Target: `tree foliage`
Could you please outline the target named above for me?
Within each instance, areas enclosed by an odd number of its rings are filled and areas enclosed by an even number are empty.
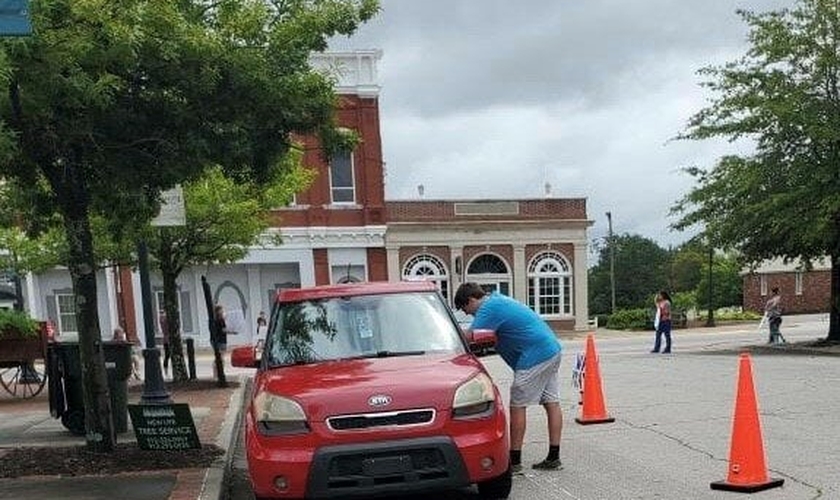
[[[711,104],[692,117],[681,138],[695,140],[722,137],[732,140],[749,139],[756,147],[749,154],[723,156],[712,169],[691,168],[687,171],[697,179],[697,186],[673,208],[681,217],[675,228],[703,225],[705,233],[717,246],[733,248],[750,264],[773,258],[809,260],[829,255],[834,270],[840,268],[840,48],[840,3],[828,0],[799,0],[792,9],[766,13],[738,12],[749,27],[750,49],[742,58],[724,65],[702,69],[703,85],[713,93]],[[829,339],[840,342],[840,273],[833,272]]]
[[[182,350],[177,292],[177,279],[187,267],[199,264],[236,262],[246,256],[249,248],[260,245],[260,239],[270,226],[269,208],[287,205],[294,193],[308,187],[314,173],[300,165],[301,154],[293,149],[285,163],[280,163],[265,184],[237,182],[226,176],[220,167],[211,167],[199,178],[186,184],[184,188],[186,226],[151,228],[147,239],[163,280],[164,311],[166,310],[169,344],[172,356],[173,380],[184,381],[188,378]]]
[[[697,308],[708,308],[708,294],[709,253],[707,248],[693,239],[674,249],[664,249],[651,240],[638,235],[624,235],[616,237],[615,273],[616,277],[616,310],[633,309],[652,310],[654,295],[661,290],[669,291],[675,309],[682,310]],[[742,280],[740,276],[741,263],[734,255],[715,251],[712,267],[713,308],[742,305]],[[593,314],[605,314],[610,312],[611,304],[609,245],[600,246],[598,262],[589,272],[589,304]]]
[[[616,309],[642,308],[651,306],[653,297],[659,290],[666,288],[667,278],[668,251],[662,248],[653,241],[638,235],[615,235],[613,241],[615,254],[614,259],[615,281]],[[608,241],[600,253],[597,265],[589,270],[589,305],[594,315],[611,312],[610,250]]]
[[[92,216],[102,213],[108,229],[118,235],[143,227],[154,212],[159,192],[179,183],[197,179],[208,165],[221,165],[234,180],[264,182],[290,149],[292,133],[320,133],[328,148],[344,135],[336,133],[333,118],[335,99],[331,77],[311,70],[307,60],[312,52],[326,49],[328,37],[350,33],[379,10],[377,0],[297,0],[269,3],[258,0],[222,0],[210,3],[196,0],[34,0],[30,2],[33,36],[0,41],[0,82],[7,91],[0,99],[0,174],[26,185],[45,181],[47,199],[58,212],[67,238],[68,264],[76,300],[84,390],[87,446],[94,450],[111,451],[115,442],[101,348],[95,271],[98,265],[94,250]]]

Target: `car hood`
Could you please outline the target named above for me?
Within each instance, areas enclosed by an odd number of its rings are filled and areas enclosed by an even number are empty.
[[[455,356],[449,355],[426,355],[352,360],[320,363],[277,368],[262,372],[256,381],[256,392],[265,391],[293,399],[301,404],[310,419],[320,421],[334,415],[393,411],[407,409],[434,408],[440,412],[451,408],[454,392],[458,386],[483,370],[481,363],[469,354]],[[376,396],[390,398],[390,404],[378,406],[370,404],[371,398]]]

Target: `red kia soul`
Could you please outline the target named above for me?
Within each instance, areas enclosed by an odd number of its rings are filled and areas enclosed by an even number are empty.
[[[257,498],[344,498],[410,494],[476,485],[481,498],[506,499],[510,491],[509,442],[505,412],[499,392],[463,337],[455,319],[432,282],[350,284],[280,291],[269,320],[269,330],[260,360],[252,347],[239,347],[232,352],[233,366],[257,368],[245,421],[246,452],[250,478]]]

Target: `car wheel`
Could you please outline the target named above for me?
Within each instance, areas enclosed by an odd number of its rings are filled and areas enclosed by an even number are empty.
[[[512,476],[509,468],[505,473],[497,477],[487,481],[481,482],[477,484],[480,497],[487,500],[496,500],[507,499],[510,493],[512,486]]]

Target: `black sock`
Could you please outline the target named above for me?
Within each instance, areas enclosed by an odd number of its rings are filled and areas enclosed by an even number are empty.
[[[515,450],[511,449],[510,452],[510,461],[511,465],[516,465],[521,464],[521,450]]]
[[[559,445],[555,446],[550,444],[547,459],[549,461],[553,461],[559,459]]]

